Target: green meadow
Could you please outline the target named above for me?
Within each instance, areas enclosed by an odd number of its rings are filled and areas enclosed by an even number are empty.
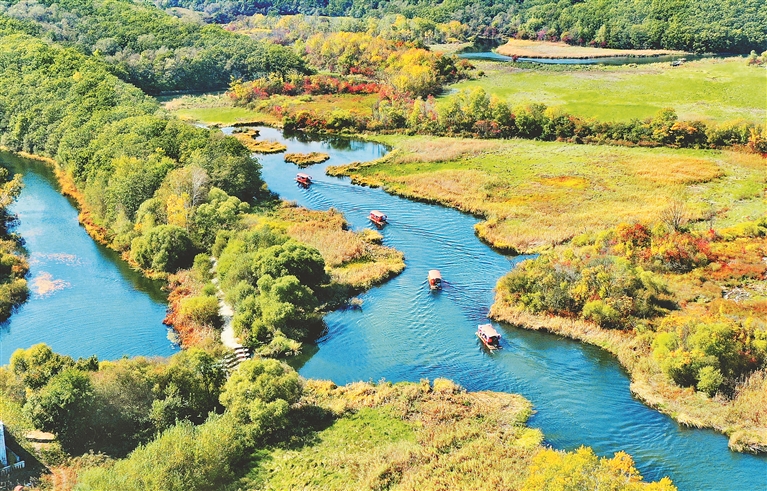
[[[672,67],[667,63],[614,66],[594,66],[547,69],[518,69],[512,63],[478,62],[477,67],[485,72],[485,76],[451,86],[454,90],[480,87],[514,104],[541,103],[551,107],[560,107],[571,114],[606,121],[627,121],[634,118],[641,119],[652,117],[660,109],[670,107],[676,110],[680,119],[720,122],[742,119],[763,124],[767,118],[767,69],[747,65],[744,57],[723,59],[706,59],[688,62],[678,67]]]

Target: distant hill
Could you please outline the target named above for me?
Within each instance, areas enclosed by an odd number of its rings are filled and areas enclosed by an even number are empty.
[[[708,0],[517,0],[446,0],[439,2],[418,0],[155,0],[156,5],[163,8],[184,7],[206,13],[213,22],[228,22],[241,15],[266,14],[289,15],[296,14],[361,17],[380,17],[392,14],[402,14],[409,18],[418,17],[437,22],[456,20],[468,25],[480,36],[513,36],[531,39],[562,40],[578,44],[591,44],[613,48],[658,49],[676,49],[699,52],[723,52],[742,53],[767,50],[767,10],[763,0],[723,0],[715,2]]]

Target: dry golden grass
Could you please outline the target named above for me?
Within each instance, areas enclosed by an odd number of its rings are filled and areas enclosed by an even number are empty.
[[[373,489],[412,490],[463,489],[486,490],[519,488],[524,481],[532,457],[540,448],[542,436],[539,430],[527,428],[524,424],[531,412],[530,403],[518,395],[498,393],[468,393],[447,379],[436,379],[432,386],[428,382],[375,385],[361,382],[339,387],[324,381],[307,381],[302,403],[325,407],[341,417],[337,424],[322,432],[310,447],[275,451],[265,463],[264,473],[268,480],[267,488],[284,489],[294,488],[333,490]],[[359,441],[357,432],[364,433],[371,442]]]
[[[341,213],[333,209],[326,211],[314,211],[285,204],[273,214],[265,218],[270,224],[284,229],[287,234],[295,239],[318,249],[323,257],[334,281],[348,285],[355,289],[368,288],[400,273],[405,267],[403,253],[380,244],[382,238],[380,234],[371,230],[366,230],[355,232],[347,230],[348,225]]]
[[[311,152],[309,153],[286,153],[284,157],[285,162],[297,164],[299,168],[302,168],[327,161],[330,157],[330,154],[319,152]]]
[[[254,131],[247,131],[245,132],[233,133],[233,136],[239,140],[251,152],[267,154],[284,152],[288,148],[283,144],[276,141],[256,140],[258,133]]]
[[[604,48],[598,48],[569,45],[563,42],[546,42],[527,40],[510,39],[506,44],[496,48],[497,53],[507,56],[515,56],[529,58],[598,58],[628,56],[644,57],[671,54],[685,54],[681,51],[663,50],[627,50]]]
[[[376,161],[328,168],[330,175],[350,175],[354,183],[382,187],[395,194],[446,205],[487,218],[475,227],[480,238],[498,248],[512,252],[532,252],[563,242],[580,233],[599,231],[622,222],[656,222],[674,200],[684,199],[690,220],[700,220],[711,210],[725,223],[744,219],[760,207],[760,193],[765,183],[764,160],[757,156],[733,152],[615,147],[518,140],[501,141],[395,136],[376,136],[377,140],[395,146],[395,150],[385,157]]]

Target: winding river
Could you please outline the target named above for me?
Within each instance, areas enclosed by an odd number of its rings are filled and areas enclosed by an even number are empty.
[[[161,283],[148,280],[131,269],[115,252],[95,243],[78,223],[78,213],[68,199],[61,195],[55,177],[46,164],[0,152],[0,165],[23,175],[24,189],[11,210],[20,218],[16,230],[23,238],[29,255],[30,269],[29,277],[30,299],[4,323],[0,325],[0,363],[7,364],[14,350],[42,342],[50,345],[54,351],[76,357],[87,357],[95,354],[101,359],[116,359],[125,355],[168,356],[179,349],[169,338],[170,332],[162,323],[166,310],[166,297],[161,288]]]
[[[276,129],[259,128],[263,138],[285,142],[289,152],[321,151],[331,154],[331,160],[306,170],[316,181],[308,190],[295,184],[296,167],[283,161],[283,154],[261,156],[263,176],[271,190],[310,209],[335,208],[343,212],[354,229],[372,226],[366,217],[372,208],[388,214],[391,223],[382,230],[385,244],[404,251],[407,268],[398,277],[361,295],[362,309],[331,312],[325,318],[329,331],[301,361],[300,372],[303,377],[329,379],[339,384],[362,380],[416,381],[423,378],[449,377],[470,390],[490,390],[520,393],[533,402],[536,412],[529,424],[543,430],[548,442],[556,448],[571,449],[588,444],[601,456],[624,450],[631,454],[647,480],[670,476],[681,490],[767,490],[767,458],[729,452],[727,438],[712,431],[686,429],[632,398],[627,375],[613,357],[600,349],[551,335],[501,325],[504,349],[493,355],[482,348],[474,333],[478,323],[485,322],[497,280],[523,258],[510,258],[497,253],[476,239],[472,228],[478,219],[448,208],[406,200],[375,189],[352,185],[348,179],[325,176],[324,167],[380,158],[387,150],[378,144],[340,139],[317,141],[302,135],[286,137]],[[441,292],[431,293],[425,283],[428,269],[440,269],[447,286]]]
[[[504,350],[492,355],[481,348],[474,332],[478,323],[485,322],[496,280],[522,259],[502,256],[478,241],[472,232],[476,219],[452,209],[405,200],[375,189],[351,185],[348,179],[324,176],[324,167],[378,158],[387,152],[382,145],[342,139],[313,140],[303,135],[286,137],[276,129],[260,128],[263,137],[284,142],[291,152],[324,151],[332,156],[327,163],[308,168],[316,183],[307,190],[295,186],[295,166],[284,163],[282,154],[261,157],[263,176],[270,188],[284,198],[313,209],[339,208],[355,230],[371,226],[366,217],[371,208],[387,212],[391,223],[383,229],[384,243],[405,252],[407,268],[400,276],[361,295],[362,309],[331,312],[325,317],[328,333],[294,363],[304,377],[330,379],[339,384],[360,380],[416,381],[422,378],[450,377],[470,390],[494,390],[520,393],[532,401],[536,411],[529,424],[543,430],[550,445],[567,450],[586,444],[603,456],[623,449],[633,456],[646,479],[655,480],[668,474],[681,490],[767,490],[767,458],[729,452],[726,437],[707,430],[688,430],[630,397],[629,380],[614,358],[601,350],[552,335],[501,326]],[[17,231],[25,238],[31,261],[30,282],[34,294],[0,329],[0,362],[6,363],[14,349],[44,341],[63,354],[111,359],[126,355],[169,355],[178,349],[161,323],[165,310],[165,299],[158,285],[135,274],[110,251],[95,244],[77,224],[77,214],[70,202],[59,194],[55,180],[43,164],[0,153],[0,164],[24,175],[25,189],[13,209],[20,219]],[[428,269],[441,269],[446,285],[442,292],[431,293],[425,283]]]

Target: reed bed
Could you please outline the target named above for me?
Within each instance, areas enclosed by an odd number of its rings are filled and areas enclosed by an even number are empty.
[[[765,181],[763,161],[759,156],[727,151],[717,151],[613,147],[519,140],[495,141],[378,135],[375,139],[394,146],[396,150],[376,161],[328,168],[329,175],[349,175],[356,184],[384,187],[389,192],[414,199],[446,205],[487,219],[475,226],[479,237],[497,248],[511,252],[528,253],[563,242],[580,233],[602,230],[624,222],[656,222],[675,199],[684,199],[689,220],[695,221],[714,214],[721,224],[734,223],[753,213],[761,204],[761,194]]]
[[[386,280],[404,270],[404,255],[399,251],[380,244],[382,237],[378,232],[372,230],[352,231],[348,230],[348,224],[341,213],[333,209],[326,211],[315,211],[288,205],[284,205],[267,218],[272,224],[284,228],[287,234],[295,239],[318,249],[325,260],[328,271],[334,281],[347,285],[353,289],[367,289]]]
[[[303,168],[329,160],[330,156],[329,154],[320,152],[311,152],[309,153],[286,153],[284,157],[285,162],[296,164],[298,167]]]

